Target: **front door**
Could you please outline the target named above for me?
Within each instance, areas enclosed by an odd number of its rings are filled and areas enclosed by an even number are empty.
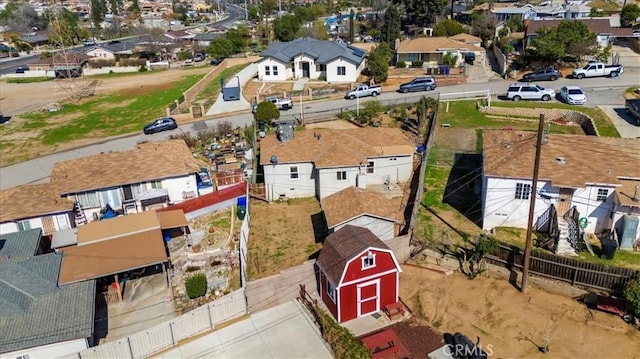
[[[357,285],[358,314],[358,317],[377,312],[380,310],[379,301],[380,301],[379,280],[376,280]]]
[[[569,210],[571,206],[573,193],[574,193],[574,189],[570,188],[560,188],[557,206],[557,211],[559,216],[564,216]]]
[[[309,62],[303,62],[301,63],[302,69],[302,77],[309,78],[310,76],[310,67]]]

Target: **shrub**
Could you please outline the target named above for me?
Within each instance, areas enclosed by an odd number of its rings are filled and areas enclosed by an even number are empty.
[[[640,276],[629,283],[626,287],[624,291],[625,298],[631,306],[633,311],[636,316],[640,316]]]
[[[147,71],[147,67],[145,65],[141,65],[139,69],[138,68],[138,72],[145,72]]]
[[[403,61],[398,61],[396,64],[396,68],[406,68],[406,63]]]
[[[418,68],[422,67],[424,62],[422,61],[412,61],[411,66],[411,67]]]
[[[185,282],[185,284],[187,295],[190,299],[198,298],[206,294],[207,286],[207,282],[205,274],[197,274],[189,278]]]
[[[347,329],[338,324],[327,314],[318,307],[316,306],[315,310],[319,318],[319,324],[321,328],[322,335],[325,340],[331,347],[336,358],[350,358],[357,359],[372,358],[370,351]]]
[[[187,266],[186,270],[184,271],[188,272],[192,272],[197,271],[201,268],[198,266]]]

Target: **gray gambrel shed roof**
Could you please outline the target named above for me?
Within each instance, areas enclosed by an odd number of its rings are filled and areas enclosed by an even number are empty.
[[[320,64],[326,64],[338,58],[342,58],[356,65],[360,65],[364,60],[367,51],[352,46],[332,41],[325,41],[308,38],[300,38],[290,42],[275,42],[270,45],[268,49],[259,55],[264,58],[270,57],[284,63],[290,63],[297,55],[304,54],[314,59],[315,63]]]
[[[93,330],[95,295],[95,281],[88,281],[70,285],[58,286],[58,279],[62,256],[56,253],[35,255],[40,240],[41,229],[0,235],[0,354],[58,342],[91,337]]]

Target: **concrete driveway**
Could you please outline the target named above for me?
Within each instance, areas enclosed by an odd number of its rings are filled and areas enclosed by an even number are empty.
[[[249,318],[215,331],[167,351],[155,357],[156,359],[193,358],[326,358],[333,358],[321,338],[318,329],[295,300],[269,309],[252,314]]]
[[[624,105],[598,105],[597,107],[601,109],[611,120],[614,125],[618,131],[621,137],[626,138],[640,138],[640,126],[636,125],[636,120],[630,115],[626,111]]]

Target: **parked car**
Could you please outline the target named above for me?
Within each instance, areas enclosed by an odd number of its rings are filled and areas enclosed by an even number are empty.
[[[96,45],[96,41],[92,39],[88,39],[83,41],[83,46],[87,47],[90,46],[94,46]]]
[[[401,84],[399,88],[399,92],[405,93],[413,91],[429,91],[433,90],[437,87],[436,84],[436,80],[432,77],[418,77],[407,83]]]
[[[153,133],[176,129],[178,127],[176,122],[174,118],[170,117],[163,117],[155,120],[151,123],[145,126],[143,130],[144,134],[151,134]]]
[[[27,66],[21,66],[17,68],[16,67],[15,73],[17,74],[21,74],[27,72],[25,71],[29,71],[29,67]]]
[[[266,97],[263,102],[269,101],[270,102],[274,103],[277,109],[281,111],[285,111],[290,109],[294,106],[293,105],[291,98],[280,98],[273,96],[269,97]],[[252,106],[252,113],[254,113],[255,114],[257,110],[258,104],[254,103]]]
[[[375,97],[381,94],[381,86],[370,86],[363,84],[355,88],[350,90],[345,93],[345,98],[352,100],[359,98],[371,96]]]
[[[531,73],[528,73],[523,76],[522,80],[527,82],[538,81],[554,81],[563,76],[559,71],[553,68],[549,67],[550,68],[543,68]]]
[[[635,120],[637,125],[640,125],[640,99],[626,99],[625,106],[627,113],[634,117]]]
[[[566,86],[561,88],[559,95],[562,101],[568,104],[579,105],[583,105],[586,101],[586,95],[580,87],[576,86]]]
[[[196,62],[200,62],[205,60],[205,54],[200,53],[196,53],[194,56],[194,61]]]
[[[218,65],[223,61],[225,60],[222,58],[214,58],[212,59],[211,59],[209,63],[214,66]]]
[[[507,98],[514,101],[518,101],[522,99],[527,100],[537,100],[548,101],[555,97],[555,90],[551,89],[547,89],[536,84],[530,84],[516,83],[509,86],[507,93]]]
[[[600,62],[590,62],[590,63],[581,68],[574,69],[572,73],[572,77],[579,79],[587,78],[592,77],[601,77],[610,76],[612,77],[621,75],[623,73],[624,69],[622,65],[607,65]]]

